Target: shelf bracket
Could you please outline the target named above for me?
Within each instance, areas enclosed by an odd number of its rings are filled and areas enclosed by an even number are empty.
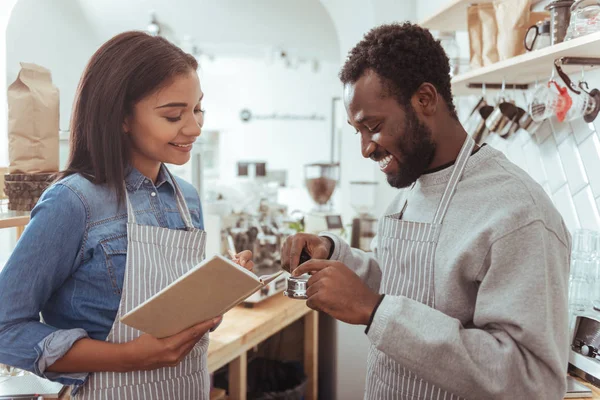
[[[554,63],[556,70],[561,78],[567,85],[569,89],[573,92],[577,94],[581,93],[577,86],[573,84],[568,76],[562,69],[562,65],[570,65],[591,66],[600,65],[600,58],[596,57],[560,57],[562,58],[555,59]]]
[[[588,123],[592,122],[596,117],[600,111],[600,91],[596,89],[589,91],[588,83],[582,80],[576,86],[571,80],[567,74],[562,69],[562,65],[569,65],[592,66],[600,65],[600,58],[588,57],[562,57],[555,60],[554,63],[556,69],[560,77],[571,91],[578,95],[583,91],[589,96],[594,99],[594,103],[595,105],[593,110],[584,115],[584,121]]]
[[[529,84],[515,84],[507,83],[503,86],[507,89],[527,90],[529,88]],[[501,89],[503,85],[500,83],[489,83],[485,82],[485,88],[488,89]],[[471,89],[478,89],[483,88],[484,84],[482,83],[469,83],[468,82],[467,87]]]
[[[593,66],[600,66],[600,57],[562,57],[555,60],[555,64],[562,65],[572,65]]]

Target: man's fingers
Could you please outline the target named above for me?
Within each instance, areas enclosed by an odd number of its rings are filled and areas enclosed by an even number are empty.
[[[329,270],[330,264],[323,269],[319,271],[313,273],[310,277],[307,282],[307,287],[309,287],[316,284],[320,281],[324,279],[327,279],[326,274]]]
[[[322,306],[320,300],[320,295],[317,293],[307,298],[306,305],[310,308],[317,311],[322,311]]]
[[[291,272],[289,266],[290,256],[289,256],[292,240],[292,236],[288,236],[282,246],[281,253],[281,263],[282,269],[287,270],[285,271]]]
[[[331,265],[331,261],[327,260],[322,260],[312,259],[295,268],[292,273],[293,276],[297,276],[301,275],[305,273],[321,271]]]
[[[323,240],[328,240],[317,236],[317,240],[313,242],[311,242],[309,247],[311,252],[311,258],[318,259],[327,259],[329,255],[329,251],[327,247],[323,244]]]
[[[308,284],[307,287],[308,285],[306,292],[307,297],[309,298],[317,293],[323,288],[324,284],[324,283],[320,281],[317,281],[312,284]]]
[[[293,238],[291,243],[289,257],[289,261],[290,271],[294,271],[299,263],[301,253],[305,246],[307,241],[305,236],[300,234],[296,234]]]

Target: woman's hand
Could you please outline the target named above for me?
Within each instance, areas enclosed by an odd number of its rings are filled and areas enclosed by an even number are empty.
[[[254,264],[252,260],[253,254],[250,250],[246,250],[236,254],[231,251],[230,252],[230,256],[232,257],[232,261],[245,268],[248,270],[252,271],[253,269]]]
[[[158,339],[148,334],[144,334],[134,340],[124,344],[124,355],[126,359],[127,369],[131,371],[148,370],[152,370],[165,367],[172,367],[177,365],[191,352],[194,347],[210,329],[218,325],[222,318],[221,316],[210,320],[202,322],[170,337]]]

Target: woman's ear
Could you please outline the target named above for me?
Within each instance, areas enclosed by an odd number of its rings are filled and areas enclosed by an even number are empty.
[[[127,116],[124,121],[122,125],[123,132],[127,134],[130,133],[130,118],[131,117]]]

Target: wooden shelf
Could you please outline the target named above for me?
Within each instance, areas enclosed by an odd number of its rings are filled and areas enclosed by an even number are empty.
[[[481,89],[468,88],[469,84],[501,84],[504,78],[507,84],[529,84],[534,82],[538,79],[542,81],[550,77],[554,65],[554,60],[563,57],[600,57],[600,31],[583,37],[531,52],[459,75],[453,78],[452,83],[453,94],[458,96],[481,93]],[[573,73],[581,70],[581,66],[564,65],[563,70],[567,73]]]
[[[467,31],[467,10],[470,4],[474,4],[473,0],[451,0],[446,3],[446,5],[439,9],[433,14],[421,21],[420,25],[431,30],[442,31]],[[494,0],[478,0],[474,3],[490,3]]]
[[[420,26],[436,31],[467,31],[467,10],[470,5],[475,3],[479,4],[484,3],[490,3],[495,0],[447,0],[444,6],[438,9],[432,14],[420,22]],[[531,2],[532,7],[545,0],[534,0]]]
[[[25,225],[29,222],[30,218],[30,213],[21,211],[7,211],[3,212],[0,212],[0,229],[4,228],[21,227]]]

